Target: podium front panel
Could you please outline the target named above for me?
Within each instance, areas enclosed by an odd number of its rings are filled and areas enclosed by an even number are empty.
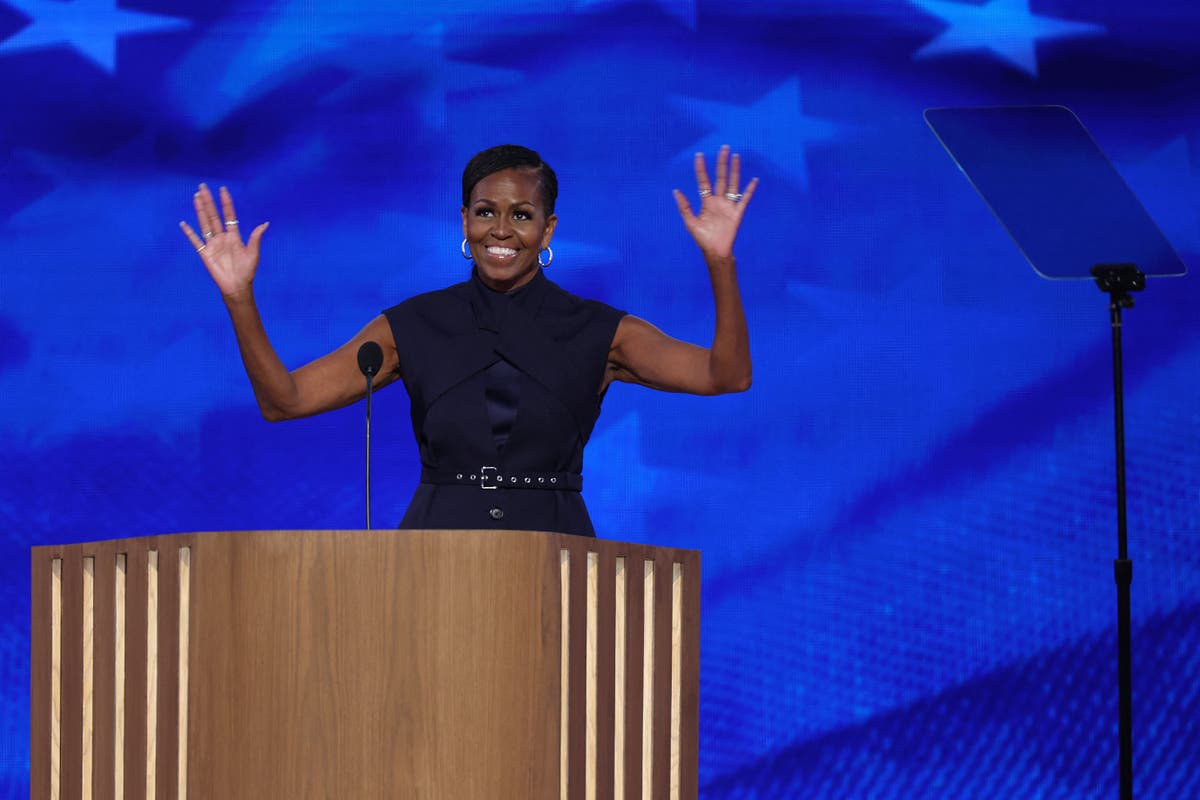
[[[173,535],[33,549],[31,665],[31,798],[217,798],[308,797],[518,798],[695,798],[698,761],[699,553],[538,532],[440,531],[259,531]]]

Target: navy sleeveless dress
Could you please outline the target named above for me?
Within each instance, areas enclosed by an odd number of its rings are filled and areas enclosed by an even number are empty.
[[[410,398],[412,423],[422,464],[422,478],[399,527],[409,529],[527,529],[592,536],[596,535],[580,492],[584,449],[601,409],[599,392],[613,336],[624,313],[600,302],[577,298],[548,280],[540,270],[528,284],[512,293],[493,292],[473,274],[468,281],[412,298],[384,311],[397,347],[403,380]]]

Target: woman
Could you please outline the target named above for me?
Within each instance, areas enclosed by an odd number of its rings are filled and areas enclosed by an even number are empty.
[[[616,380],[668,391],[708,395],[747,390],[751,379],[751,361],[732,248],[740,222],[758,181],[754,179],[740,192],[740,157],[724,146],[717,155],[715,184],[710,182],[702,153],[694,158],[701,208],[696,215],[681,192],[673,192],[682,218],[705,258],[714,290],[716,321],[712,346],[706,349],[671,338],[647,322],[598,302],[576,298],[546,279],[541,269],[551,262],[558,179],[532,149],[503,144],[473,156],[463,173],[462,255],[474,263],[469,281],[416,297],[384,311],[341,348],[291,372],[286,369],[269,343],[251,291],[266,223],[257,226],[244,243],[232,199],[225,187],[220,188],[221,216],[210,190],[202,184],[193,198],[201,235],[184,222],[179,223],[222,293],[261,413],[272,421],[308,416],[354,403],[366,393],[356,354],[367,340],[381,344],[385,360],[373,383],[375,390],[402,378],[410,395],[413,425],[423,466],[420,483],[400,528],[512,528],[596,535],[580,495],[583,451],[608,386]]]

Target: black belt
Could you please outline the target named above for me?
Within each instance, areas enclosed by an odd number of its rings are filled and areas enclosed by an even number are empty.
[[[471,470],[436,470],[423,467],[420,479],[422,483],[445,485],[466,485],[488,490],[500,488],[511,489],[531,489],[581,491],[582,485],[582,477],[579,473],[559,472],[538,472],[503,469],[495,466],[482,466]]]

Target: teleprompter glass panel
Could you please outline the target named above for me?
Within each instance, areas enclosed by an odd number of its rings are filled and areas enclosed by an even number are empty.
[[[1124,180],[1073,112],[1062,106],[931,108],[924,112],[927,123],[1040,276],[1053,279],[1092,278],[1090,271],[1094,264],[1132,263],[1148,276],[1185,275],[1185,265]]]

